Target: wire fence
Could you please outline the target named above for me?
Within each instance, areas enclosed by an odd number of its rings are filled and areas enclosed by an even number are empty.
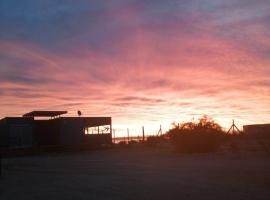
[[[132,141],[136,141],[137,142],[142,141],[146,141],[148,137],[162,135],[162,128],[161,124],[158,130],[154,132],[152,131],[150,132],[145,130],[144,126],[141,127],[141,130],[137,129],[128,129],[130,128],[124,129],[113,129],[112,132],[112,142],[115,143],[123,142],[128,143]]]

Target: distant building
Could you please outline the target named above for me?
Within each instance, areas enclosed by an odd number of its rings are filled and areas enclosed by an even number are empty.
[[[39,146],[50,146],[54,145],[69,146],[75,146],[86,145],[98,146],[104,144],[112,144],[112,124],[111,117],[61,117],[62,114],[66,114],[66,111],[34,111],[29,113],[24,114],[23,117],[7,117],[0,120],[0,145],[5,148],[9,149],[20,148],[29,148]],[[91,133],[88,129],[92,129]],[[48,117],[45,120],[44,117]]]
[[[243,126],[243,129],[244,133],[248,134],[249,135],[264,136],[268,135],[269,137],[270,133],[270,124],[256,124],[252,125],[247,125]]]

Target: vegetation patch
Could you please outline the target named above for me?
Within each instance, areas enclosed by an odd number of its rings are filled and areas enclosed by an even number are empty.
[[[213,152],[218,151],[220,146],[227,140],[227,136],[219,124],[215,122],[207,116],[204,116],[196,122],[195,121],[178,124],[174,124],[173,128],[169,130],[167,134],[171,141],[174,146],[175,151],[183,153],[202,153]]]

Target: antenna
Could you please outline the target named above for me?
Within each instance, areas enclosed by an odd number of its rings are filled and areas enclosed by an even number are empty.
[[[232,124],[230,128],[227,132],[228,135],[230,132],[234,135],[237,133],[240,134],[241,132],[235,124],[234,120],[233,119]]]
[[[77,112],[78,116],[81,116],[82,114],[82,113],[79,109]]]

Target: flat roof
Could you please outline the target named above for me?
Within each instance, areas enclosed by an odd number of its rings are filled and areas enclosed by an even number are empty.
[[[27,113],[22,116],[25,117],[52,117],[59,116],[63,114],[65,114],[68,112],[66,111],[34,111]]]
[[[242,127],[254,127],[263,126],[261,127],[266,126],[270,126],[270,124],[251,124],[249,125],[245,125]]]

